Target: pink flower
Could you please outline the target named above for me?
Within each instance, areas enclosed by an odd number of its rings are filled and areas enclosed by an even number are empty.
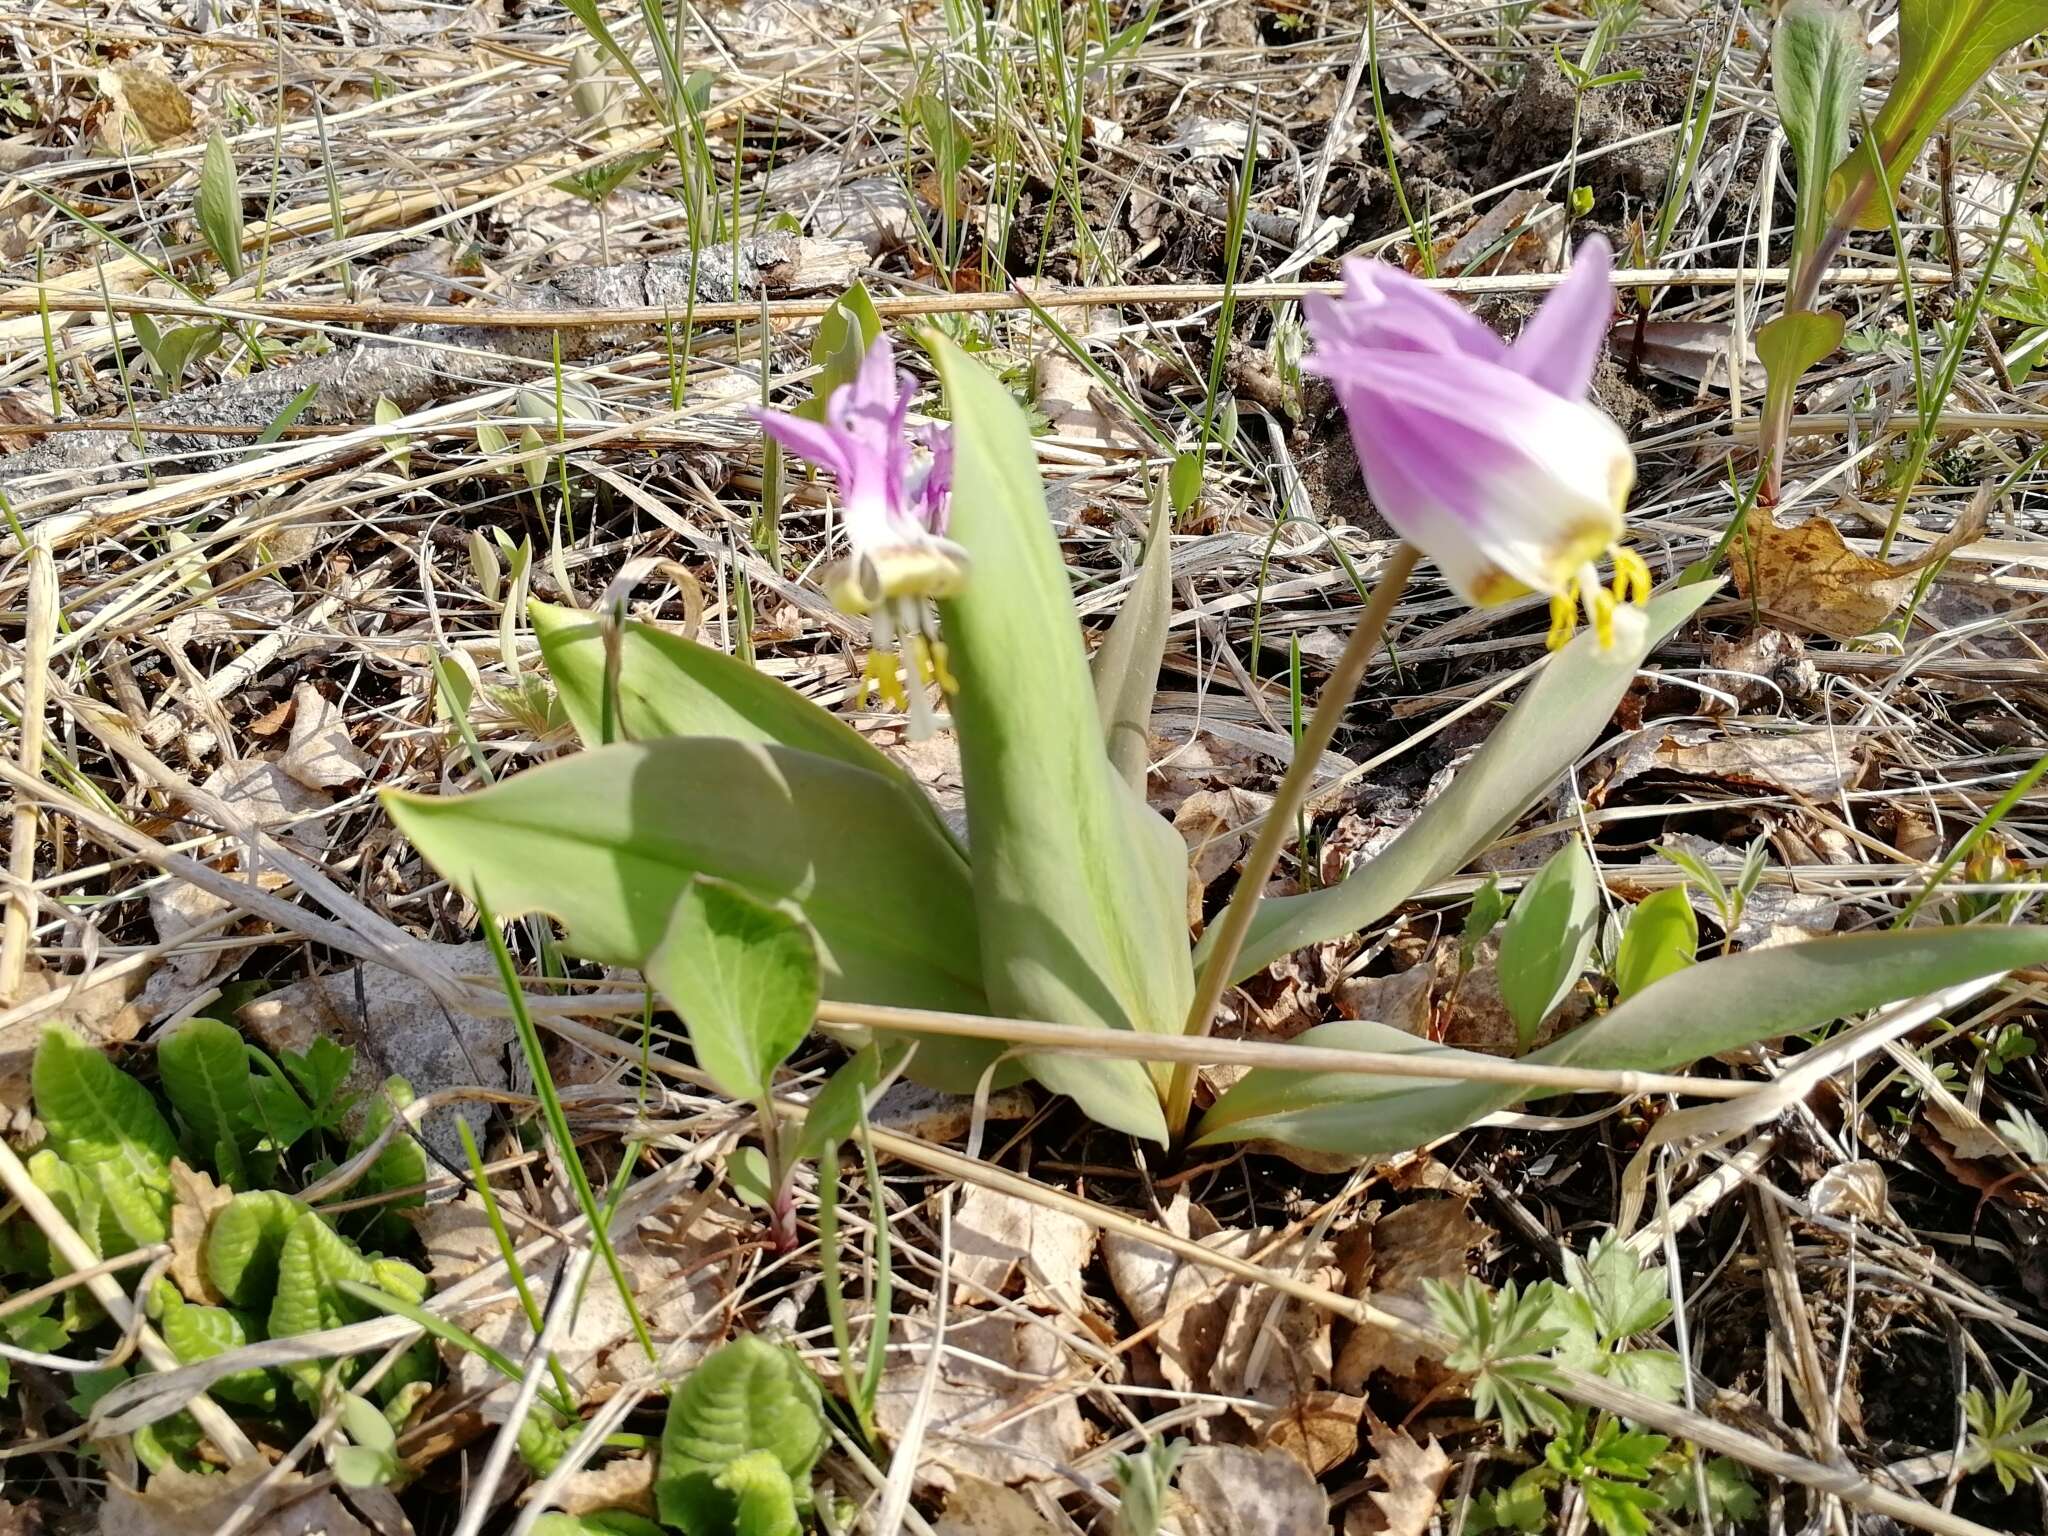
[[[880,336],[865,356],[855,377],[827,397],[823,423],[777,411],[756,411],[761,427],[784,448],[833,473],[849,556],[826,576],[827,591],[841,610],[871,619],[871,651],[864,665],[862,687],[911,712],[913,740],[929,734],[933,723],[925,688],[934,681],[947,693],[953,686],[928,600],[952,596],[968,577],[967,551],[945,537],[952,476],[951,428],[931,425],[909,430],[906,422],[916,382],[895,368],[889,340]]]
[[[1344,297],[1312,296],[1303,302],[1315,349],[1303,366],[1329,380],[1343,408],[1373,502],[1395,531],[1437,563],[1450,585],[1474,606],[1496,605],[1534,590],[1552,596],[1554,644],[1569,634],[1580,601],[1606,645],[1623,596],[1647,597],[1650,574],[1638,555],[1620,548],[1625,502],[1634,482],[1633,452],[1619,427],[1585,397],[1612,312],[1609,247],[1596,236],[1582,245],[1570,272],[1510,346],[1453,300],[1389,265],[1358,260],[1346,263]],[[1601,588],[1594,562],[1611,554],[1616,574],[1612,591]]]
[[[912,377],[895,369],[890,343],[884,335],[869,349],[854,380],[835,389],[827,400],[822,424],[784,412],[756,411],[763,430],[786,449],[833,473],[849,547],[848,561],[827,580],[835,602],[850,613],[866,614],[897,597],[941,597],[955,591],[965,574],[965,551],[944,538],[951,481],[952,450],[950,429],[931,424],[911,432],[906,420],[916,386]]]

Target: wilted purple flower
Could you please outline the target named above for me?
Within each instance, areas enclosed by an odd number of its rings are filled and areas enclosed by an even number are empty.
[[[945,537],[952,476],[951,428],[929,425],[910,431],[906,420],[915,389],[914,379],[896,369],[889,340],[880,336],[866,354],[855,377],[827,397],[823,423],[779,411],[756,411],[763,430],[785,448],[832,472],[849,546],[848,557],[827,575],[827,592],[843,611],[871,618],[872,650],[863,673],[863,693],[870,684],[884,700],[911,709],[915,735],[927,734],[931,723],[923,686],[935,680],[950,691],[951,682],[926,600],[957,593],[968,572],[967,552]],[[911,681],[907,692],[897,672],[898,657]]]
[[[1343,408],[1373,502],[1396,532],[1436,562],[1453,588],[1473,605],[1490,606],[1536,590],[1553,598],[1553,645],[1568,636],[1579,603],[1607,645],[1616,609],[1625,597],[1647,598],[1650,574],[1639,556],[1620,547],[1625,502],[1634,482],[1633,454],[1620,428],[1585,397],[1612,311],[1609,246],[1596,236],[1581,246],[1571,271],[1510,346],[1453,300],[1386,263],[1348,261],[1342,299],[1313,295],[1303,302],[1315,349],[1303,366],[1329,380]],[[1595,561],[1611,555],[1616,576],[1611,590],[1600,586]]]

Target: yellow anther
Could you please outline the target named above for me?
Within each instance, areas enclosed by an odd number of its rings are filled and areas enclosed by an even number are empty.
[[[1652,575],[1646,561],[1633,549],[1617,546],[1609,551],[1614,570],[1612,589],[1616,601],[1640,604],[1648,602],[1652,588]]]
[[[1557,650],[1569,642],[1576,626],[1577,610],[1572,590],[1577,586],[1574,581],[1565,593],[1553,596],[1550,602],[1551,626],[1547,640],[1548,649]]]
[[[1604,650],[1612,647],[1614,635],[1614,617],[1618,604],[1615,595],[1606,589],[1595,586],[1589,589],[1586,595],[1592,624],[1600,647]]]
[[[864,700],[871,687],[882,705],[898,709],[907,709],[909,700],[898,674],[896,657],[878,652],[868,657],[863,667],[858,699]]]
[[[949,669],[947,648],[943,641],[920,636],[918,643],[919,670],[924,682],[937,684],[944,695],[950,697],[958,691],[958,682]]]

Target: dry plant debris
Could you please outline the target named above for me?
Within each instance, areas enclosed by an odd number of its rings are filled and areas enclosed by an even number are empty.
[[[839,1418],[815,1484],[832,1529],[970,1536],[1341,1536],[1628,1525],[1629,1444],[1598,1443],[1600,1418],[1512,1447],[1426,1323],[1432,1284],[1561,1282],[1648,1177],[1642,1295],[1677,1302],[1693,1395],[1656,1420],[1688,1447],[1653,1528],[1735,1530],[1878,1530],[1873,1497],[1936,1532],[2043,1529],[2048,1482],[2013,1384],[2040,1381],[2048,1148],[2039,971],[1828,1036],[1833,1064],[1684,1143],[1659,1138],[1664,1098],[1560,1093],[1385,1162],[1247,1145],[1160,1158],[1026,1086],[894,1083],[871,1107],[879,1185],[853,1143],[812,1158],[781,1231],[742,1201],[751,1109],[668,1069],[688,1048],[634,973],[565,961],[540,921],[508,930],[577,1167],[615,1208],[606,1256],[592,1240],[472,906],[406,845],[376,794],[468,790],[566,755],[577,731],[543,664],[525,600],[631,615],[750,661],[880,746],[964,830],[963,768],[949,735],[917,743],[862,691],[858,627],[824,597],[837,513],[807,468],[765,455],[749,407],[807,396],[820,317],[857,280],[891,327],[943,329],[1029,400],[1065,572],[1092,638],[1138,587],[1152,493],[1192,453],[1204,471],[1168,535],[1172,601],[1143,789],[1187,845],[1189,933],[1213,929],[1376,567],[1391,547],[1327,387],[1302,373],[1302,296],[1355,254],[1436,276],[1512,337],[1585,235],[1605,234],[1633,267],[1593,387],[1636,448],[1632,536],[1662,582],[1719,553],[1734,587],[1657,647],[1597,746],[1477,859],[1360,930],[1277,961],[1226,996],[1224,1034],[1274,1044],[1340,1019],[1507,1058],[1594,1020],[1607,998],[1586,985],[1524,1040],[1479,912],[1580,836],[1598,859],[1602,967],[1639,904],[1680,886],[1706,953],[1765,951],[1923,916],[2036,921],[2048,802],[2030,770],[2048,749],[2048,473],[2042,465],[2048,234],[2027,148],[2048,101],[2037,50],[2015,52],[1902,175],[1900,233],[1855,242],[1824,292],[1846,329],[1790,416],[1777,505],[1749,501],[1766,380],[1757,334],[1785,291],[1791,199],[1767,17],[1701,4],[1110,3],[654,5],[695,110],[669,126],[647,7],[80,2],[0,18],[0,748],[14,839],[0,967],[0,1110],[11,1147],[0,1227],[0,1532],[469,1535],[543,1517],[661,1520],[662,1395],[730,1337],[773,1337],[843,1394],[828,1287],[860,1352],[881,1342],[872,1424]],[[164,1102],[158,1043],[190,1017],[221,1018],[261,1055],[254,1103],[306,1102],[297,1142],[254,1149],[341,1243],[298,1255],[325,1276],[385,1253],[438,1333],[429,1370],[413,1322],[325,1288],[301,1359],[232,1317],[210,1248],[237,1196],[190,1117],[172,1126],[161,1232],[88,1280],[114,1207],[63,1176],[29,1090],[37,1040],[64,1027]],[[1327,887],[1385,848],[1456,782],[1545,642],[1536,603],[1473,612],[1425,568],[1331,750],[1271,892]],[[515,1399],[558,1392],[569,1431],[543,1458],[491,1457]],[[394,1466],[362,1486],[329,1475],[377,1435],[342,1416],[349,1391],[391,1419]],[[1187,1442],[1147,1526],[1120,1457]],[[1695,1069],[1781,1083],[1793,1040]],[[845,1057],[815,1035],[785,1080],[808,1096]],[[1903,28],[1866,28],[1875,109]],[[250,1443],[197,1446],[225,1403]],[[379,1107],[395,1073],[423,1102]]]

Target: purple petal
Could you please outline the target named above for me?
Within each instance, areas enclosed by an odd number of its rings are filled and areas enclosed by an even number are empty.
[[[849,460],[844,435],[829,426],[787,413],[756,408],[752,412],[765,433],[776,440],[781,446],[844,479],[849,473]]]
[[[1430,288],[1400,269],[1385,263],[1353,259],[1345,263],[1345,293],[1341,301],[1318,295],[1304,301],[1310,331],[1319,351],[1363,347],[1383,350],[1467,356],[1498,363],[1505,355],[1505,345],[1487,326],[1447,295]],[[1334,377],[1333,368],[1310,359],[1311,370]]]
[[[1594,234],[1579,247],[1569,273],[1524,327],[1510,351],[1509,365],[1541,387],[1572,400],[1584,399],[1613,314],[1614,302],[1609,278],[1612,266],[1611,248],[1603,237]]]

